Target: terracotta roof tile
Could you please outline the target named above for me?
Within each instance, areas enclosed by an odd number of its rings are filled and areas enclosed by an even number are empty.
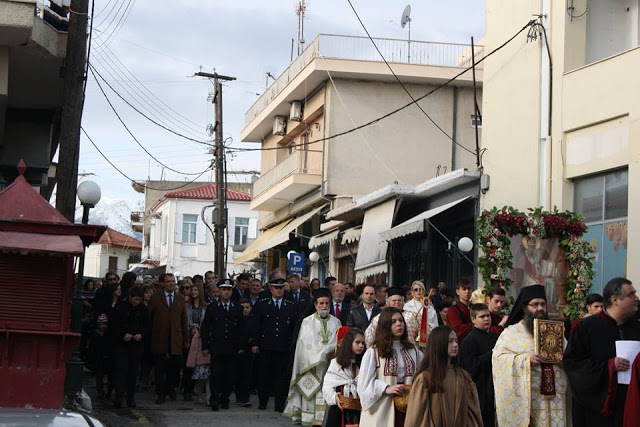
[[[216,183],[205,185],[188,189],[171,192],[166,194],[156,203],[154,205],[151,210],[155,210],[164,200],[173,198],[182,199],[190,199],[213,200],[216,196]],[[227,201],[244,201],[249,202],[252,200],[252,196],[247,193],[227,188],[226,191]]]
[[[99,239],[98,244],[105,245],[111,247],[115,247],[123,249],[127,249],[135,251],[138,250],[142,250],[142,242],[132,237],[119,232],[110,228],[108,228]]]

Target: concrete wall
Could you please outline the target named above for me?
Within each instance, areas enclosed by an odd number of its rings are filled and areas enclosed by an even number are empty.
[[[574,179],[619,168],[629,168],[627,259],[633,259],[640,251],[640,241],[631,237],[640,233],[640,174],[640,105],[637,101],[640,85],[632,71],[640,68],[640,47],[622,51],[590,64],[589,50],[597,49],[588,33],[589,29],[606,27],[606,21],[593,22],[603,15],[594,9],[589,17],[571,18],[567,13],[565,2],[550,2],[549,33],[553,63],[552,126],[550,138],[546,139],[548,175],[539,169],[545,116],[541,111],[542,81],[541,55],[546,54],[540,40],[527,44],[525,32],[485,62],[483,114],[483,148],[488,148],[484,160],[485,172],[491,176],[491,188],[481,199],[481,209],[488,209],[494,206],[512,205],[522,210],[539,205],[540,182],[548,183],[548,207],[556,206],[561,210],[574,208],[573,199]],[[513,35],[535,14],[540,13],[541,1],[527,0],[488,0],[486,7],[486,47],[489,52]],[[640,266],[627,263],[627,276],[634,277],[640,273]],[[587,0],[575,0],[575,15],[582,13],[587,5]],[[626,2],[621,0],[608,1],[611,8]]]
[[[86,251],[85,256],[84,276],[89,277],[104,277],[109,267],[109,257],[117,257],[118,261],[117,262],[118,275],[122,278],[122,273],[128,269],[129,265],[129,256],[132,251],[117,248],[109,247],[94,243],[89,246]]]
[[[418,184],[436,176],[438,165],[451,171],[453,153],[451,140],[436,128],[416,106],[411,106],[380,122],[344,136],[330,140],[325,145],[325,194],[338,195],[362,195],[396,182],[400,184]],[[328,134],[333,135],[367,122],[406,104],[412,100],[397,83],[334,79],[335,85],[328,86],[331,96],[327,110],[330,117],[328,124]],[[446,86],[418,103],[444,131],[453,136],[453,88]],[[458,91],[458,116],[455,139],[473,151],[475,146],[475,134],[470,125],[470,117],[473,107],[473,89],[465,88]],[[454,154],[457,169],[465,167],[475,170],[475,156],[465,152],[457,146]],[[416,98],[433,89],[432,85],[406,84],[407,89]],[[478,97],[480,103],[482,98],[479,92]]]

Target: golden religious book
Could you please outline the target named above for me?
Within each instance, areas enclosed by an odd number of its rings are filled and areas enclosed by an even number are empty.
[[[561,321],[538,319],[534,319],[534,337],[535,351],[542,359],[546,363],[554,363],[558,364],[562,363],[564,348],[564,323]]]

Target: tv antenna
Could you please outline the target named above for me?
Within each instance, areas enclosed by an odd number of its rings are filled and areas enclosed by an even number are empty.
[[[407,5],[404,10],[402,14],[401,21],[401,27],[404,28],[408,25],[408,51],[407,55],[408,61],[410,64],[411,52],[410,54],[411,42],[411,21],[412,21],[410,16],[411,12],[411,6]]]
[[[305,40],[304,39],[304,20],[306,16],[307,9],[306,0],[300,0],[298,4],[295,9],[295,12],[298,17],[298,57],[304,49]]]

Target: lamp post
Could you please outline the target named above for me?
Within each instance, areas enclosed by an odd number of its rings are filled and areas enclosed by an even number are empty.
[[[68,405],[73,405],[75,397],[82,389],[83,371],[83,363],[80,357],[80,345],[78,345],[72,354],[71,358],[67,363],[67,367],[65,383],[65,394]],[[73,299],[71,326],[71,331],[77,333],[81,333],[81,322],[84,298],[83,276],[85,259],[85,244],[83,241],[83,251],[79,259],[77,278]],[[90,209],[94,207],[99,201],[101,197],[101,191],[99,185],[92,181],[84,181],[77,187],[77,195],[83,207],[82,224],[88,224]]]

